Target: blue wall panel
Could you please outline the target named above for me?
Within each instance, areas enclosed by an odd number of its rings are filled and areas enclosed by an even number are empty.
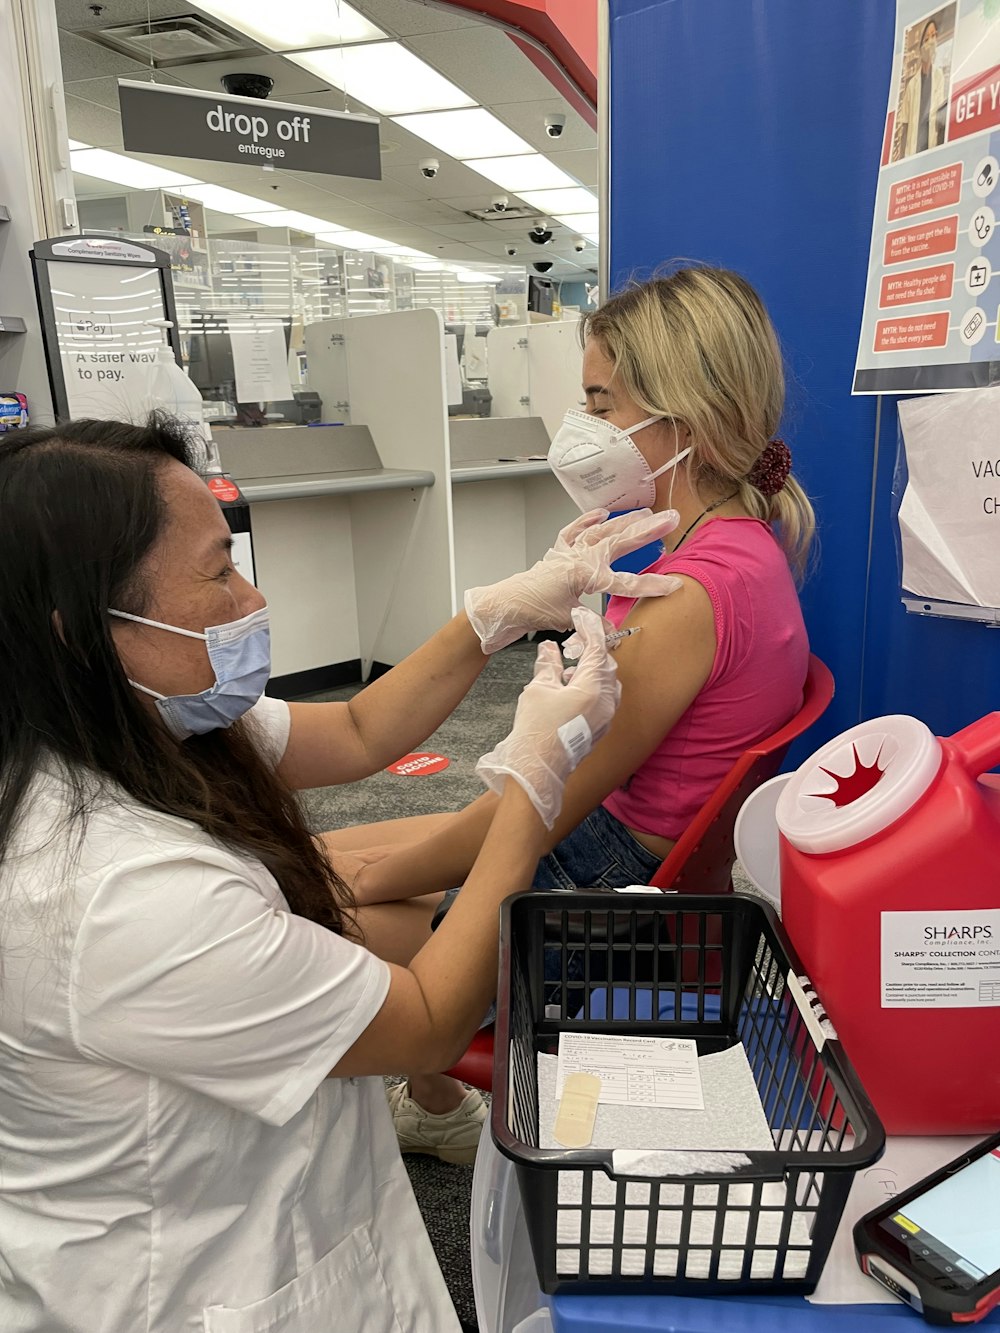
[[[821,559],[802,596],[813,646],[835,673],[838,695],[810,745],[851,725],[862,715],[862,669],[876,412],[876,400],[849,397],[865,282],[875,186],[890,70],[894,21],[893,0],[840,0],[833,6],[795,0],[611,0],[611,207],[613,284],[676,256],[696,258],[736,268],[757,285],[778,327],[790,372],[785,435],[793,450],[795,469],[815,502],[820,521]],[[894,559],[885,506],[877,542]]]

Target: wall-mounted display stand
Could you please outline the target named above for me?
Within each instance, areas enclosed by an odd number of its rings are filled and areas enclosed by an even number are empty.
[[[19,316],[0,314],[0,335],[24,334],[26,330],[25,320]],[[0,204],[0,224],[9,223],[11,219],[9,208],[5,205]]]

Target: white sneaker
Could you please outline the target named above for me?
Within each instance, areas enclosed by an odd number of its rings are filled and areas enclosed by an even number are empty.
[[[420,1153],[437,1157],[442,1161],[455,1164],[470,1164],[474,1162],[487,1112],[486,1104],[477,1090],[470,1088],[457,1108],[444,1114],[430,1114],[411,1097],[409,1081],[388,1087],[387,1095],[401,1152]]]

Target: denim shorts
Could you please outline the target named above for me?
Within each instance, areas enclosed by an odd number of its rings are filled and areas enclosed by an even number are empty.
[[[537,865],[532,888],[544,890],[560,890],[598,888],[621,888],[633,884],[646,885],[662,861],[638,842],[625,826],[600,805],[589,815]]]

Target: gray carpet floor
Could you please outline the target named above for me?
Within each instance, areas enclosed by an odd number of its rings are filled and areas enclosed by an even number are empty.
[[[316,830],[336,829],[403,816],[460,809],[484,790],[473,769],[478,758],[508,733],[519,693],[530,676],[535,656],[535,645],[520,642],[493,656],[463,703],[420,749],[445,756],[451,761],[447,770],[426,776],[408,777],[379,773],[359,783],[311,791],[303,796],[310,824]],[[405,1160],[421,1212],[460,1319],[467,1330],[477,1330],[469,1254],[469,1220],[472,1168],[446,1164],[430,1157],[407,1155]],[[309,697],[318,701],[350,698],[362,687],[357,685]],[[755,892],[737,866],[733,876],[737,891]]]

